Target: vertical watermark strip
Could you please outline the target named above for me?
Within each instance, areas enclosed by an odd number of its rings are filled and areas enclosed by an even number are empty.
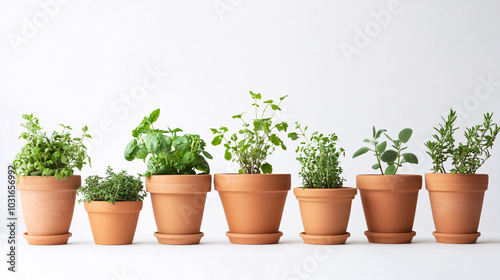
[[[6,218],[7,234],[7,265],[8,263],[7,270],[13,272],[17,272],[18,257],[17,252],[17,221],[18,223],[17,214],[16,184],[15,168],[9,164],[7,174],[7,214]]]

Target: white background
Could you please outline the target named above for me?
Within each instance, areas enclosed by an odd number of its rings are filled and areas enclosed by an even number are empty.
[[[496,112],[495,121],[500,121],[500,1],[401,1],[383,26],[375,22],[373,14],[388,9],[389,1],[283,1],[206,0],[174,1],[107,1],[75,0],[51,6],[49,16],[44,4],[51,1],[2,1],[0,7],[1,166],[3,171],[24,143],[16,137],[21,133],[22,113],[34,113],[48,132],[56,129],[59,123],[71,125],[77,133],[82,125],[89,125],[95,140],[88,144],[93,165],[82,170],[80,175],[103,174],[107,166],[134,174],[144,171],[145,165],[140,161],[128,162],[123,159],[123,149],[131,137],[131,131],[152,109],[162,108],[158,126],[182,127],[186,132],[199,134],[210,143],[212,137],[209,128],[224,125],[234,127],[238,124],[231,116],[250,109],[249,90],[262,93],[265,98],[275,98],[287,94],[279,119],[309,125],[311,130],[338,134],[348,155],[342,161],[347,186],[355,186],[356,174],[370,173],[373,160],[368,155],[352,161],[351,155],[371,133],[371,125],[387,129],[394,136],[404,127],[414,128],[414,134],[409,149],[419,156],[421,165],[404,168],[400,173],[423,174],[432,167],[423,145],[442,116],[452,107],[460,110],[459,123],[462,127],[480,123],[484,112]],[[225,235],[228,226],[216,191],[209,194],[202,230],[206,234],[199,246],[161,246],[152,235],[156,229],[150,202],[147,197],[139,222],[134,245],[112,247],[94,245],[87,216],[81,204],[76,206],[72,227],[73,236],[67,246],[44,247],[30,246],[19,236],[18,274],[7,273],[4,260],[0,266],[3,279],[243,279],[498,279],[500,250],[500,189],[500,150],[495,146],[492,157],[479,171],[490,174],[490,188],[486,193],[480,230],[482,234],[477,245],[449,245],[436,243],[431,233],[434,229],[427,191],[420,192],[414,228],[418,234],[410,245],[369,244],[363,234],[366,227],[359,196],[354,199],[349,229],[352,235],[347,245],[326,247],[305,245],[297,234],[303,230],[297,201],[290,191],[280,227],[284,235],[279,245],[261,246],[231,245]],[[276,173],[291,173],[293,187],[301,186],[293,143],[288,143],[289,150],[276,152],[270,159]],[[223,150],[209,146],[209,151],[216,157],[211,163],[212,173],[236,171],[236,167],[223,161]],[[144,79],[150,79],[150,72],[159,70],[170,75],[157,76],[150,89],[138,94]],[[371,32],[370,40],[356,44],[356,38],[367,26]],[[0,252],[6,255],[5,228],[2,222]],[[346,56],[340,47],[348,45],[358,48],[356,53]],[[0,218],[5,212],[5,189],[1,193]],[[298,267],[302,274],[293,272],[292,267]],[[214,4],[227,9],[217,11]],[[21,222],[19,234],[26,230]],[[2,170],[2,182],[7,181]]]

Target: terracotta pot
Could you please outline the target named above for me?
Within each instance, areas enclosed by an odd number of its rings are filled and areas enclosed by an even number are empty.
[[[145,179],[147,192],[151,193],[151,197],[154,214],[158,230],[155,234],[160,244],[180,245],[193,244],[198,244],[204,235],[200,230],[206,199],[206,194],[211,191],[211,175],[153,175]]]
[[[368,229],[365,234],[370,242],[391,244],[410,243],[412,239],[416,234],[412,229],[415,215],[418,193],[422,186],[422,176],[418,175],[359,175],[356,177],[357,187],[359,189],[366,221]]]
[[[95,243],[102,245],[118,245],[131,244],[133,241],[140,212],[143,205],[143,201],[123,201],[112,203],[100,201],[94,201],[90,202],[85,202],[84,206],[88,214],[91,227]]]
[[[291,174],[214,174],[214,180],[215,188],[219,193],[229,227],[229,231],[226,233],[231,243],[240,244],[271,244],[278,243],[282,233],[279,229],[287,194],[291,187]]]
[[[77,189],[81,186],[81,177],[77,175],[67,177],[65,180],[56,180],[54,176],[49,177],[33,176],[19,177],[19,181],[17,185],[20,195],[24,219],[27,230],[23,235],[27,240],[29,244],[36,245],[51,245],[66,244],[71,234],[69,231],[73,215]]]
[[[436,230],[433,234],[438,242],[460,244],[475,243],[480,235],[478,229],[481,213],[484,195],[488,185],[488,175],[484,174],[465,175],[459,174],[450,174],[428,173],[425,177],[426,188],[429,192],[432,212]]]
[[[344,244],[350,235],[346,230],[348,225],[352,201],[357,193],[357,188],[342,187],[344,188],[325,189],[301,188],[294,188],[294,193],[299,201],[300,211],[305,232],[300,234],[306,244],[330,245],[337,244]]]

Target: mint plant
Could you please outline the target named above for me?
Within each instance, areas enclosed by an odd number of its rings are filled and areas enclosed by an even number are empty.
[[[456,112],[451,109],[446,119],[442,117],[443,124],[439,124],[439,128],[433,127],[437,133],[433,135],[434,140],[428,140],[425,144],[428,149],[427,154],[433,159],[433,167],[431,170],[436,173],[446,173],[445,164],[450,158],[453,168],[449,169],[451,174],[475,174],[479,168],[483,165],[486,160],[491,157],[490,151],[496,138],[500,131],[498,124],[492,122],[493,113],[488,113],[484,114],[484,120],[482,124],[474,126],[470,128],[466,128],[464,135],[466,139],[466,143],[459,143],[455,146],[454,132],[459,129],[453,125],[456,120]]]
[[[293,140],[302,139],[295,152],[299,154],[297,158],[301,165],[301,170],[299,174],[303,182],[303,188],[340,188],[345,180],[341,175],[343,170],[340,164],[339,158],[346,155],[343,148],[337,148],[338,137],[334,133],[326,135],[314,131],[309,138],[306,135],[307,126],[302,128],[300,124],[296,121],[296,129],[300,132],[291,132],[287,136]]]
[[[72,137],[70,132],[72,127],[61,124],[62,132],[54,131],[49,138],[39,124],[39,120],[31,114],[23,114],[22,117],[26,120],[25,124],[20,125],[28,131],[23,132],[19,137],[27,141],[20,151],[15,157],[14,162],[16,176],[53,176],[57,179],[63,179],[74,174],[75,168],[81,171],[83,165],[92,163],[83,142],[83,138],[92,138],[87,132],[87,126],[82,127],[82,137]]]
[[[398,139],[394,139],[385,133],[387,130],[383,129],[377,130],[373,125],[373,134],[372,139],[363,139],[364,142],[372,145],[372,148],[366,147],[362,147],[353,154],[353,159],[370,151],[374,153],[377,161],[371,168],[375,170],[380,170],[382,175],[395,175],[400,167],[405,163],[418,164],[418,158],[412,153],[401,153],[408,148],[403,146],[403,144],[407,143],[412,136],[413,130],[409,128],[406,128],[400,131],[398,135]],[[381,137],[382,133],[385,135],[388,140],[392,142],[392,149],[387,149],[387,141],[380,142],[379,138]],[[382,162],[388,164],[384,171],[382,166]]]
[[[148,177],[151,175],[193,175],[200,171],[200,174],[209,174],[210,169],[206,159],[212,159],[212,157],[205,149],[206,143],[201,139],[199,135],[191,134],[178,135],[182,130],[178,128],[165,130],[155,129],[153,126],[160,114],[160,109],[156,109],[149,116],[145,116],[142,121],[132,132],[133,139],[127,145],[124,152],[124,156],[126,160],[131,161],[135,159],[142,159],[145,163],[147,159],[147,169],[145,173],[140,176]]]
[[[250,122],[245,121],[243,117],[244,113],[232,116],[233,119],[239,119],[242,123],[242,127],[237,133],[229,134],[227,127],[222,126],[218,129],[210,128],[215,136],[211,144],[217,146],[224,142],[225,152],[224,158],[229,161],[237,162],[240,168],[238,173],[251,174],[270,174],[273,170],[271,164],[267,162],[267,157],[271,155],[275,151],[276,147],[280,147],[284,150],[286,150],[284,143],[275,132],[287,132],[288,124],[284,121],[273,125],[273,118],[277,111],[281,111],[281,103],[287,96],[282,96],[277,104],[272,100],[260,101],[262,97],[260,93],[249,92],[253,100],[254,114]],[[258,110],[262,106],[261,112]]]
[[[142,201],[147,195],[144,189],[140,177],[135,177],[126,173],[126,171],[122,171],[118,173],[113,172],[112,168],[108,166],[105,178],[95,175],[90,176],[86,178],[84,186],[78,189],[78,193],[83,196],[78,202],[104,201],[109,202],[114,204],[118,201]]]

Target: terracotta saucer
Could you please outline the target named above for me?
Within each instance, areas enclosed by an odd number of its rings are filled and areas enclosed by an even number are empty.
[[[194,234],[185,234],[181,235],[173,234],[161,234],[155,231],[154,236],[159,240],[157,241],[161,244],[174,245],[184,245],[199,244],[201,239],[204,235],[204,233],[202,232]]]
[[[226,232],[226,235],[229,239],[231,243],[236,244],[254,245],[265,244],[274,244],[278,243],[280,238],[284,234],[280,231],[275,233],[257,234],[245,234]]]
[[[300,237],[304,239],[304,243],[308,244],[321,245],[328,245],[345,244],[346,241],[349,236],[350,238],[350,233],[346,232],[345,234],[335,235],[309,235],[304,232],[300,232]]]
[[[68,240],[72,235],[73,234],[69,232],[65,234],[56,235],[40,236],[30,236],[26,231],[23,235],[23,237],[27,240],[28,244],[33,245],[58,245],[67,244]]]
[[[476,243],[476,242],[478,238],[481,234],[479,232],[475,233],[467,234],[459,234],[439,233],[435,231],[434,230],[433,234],[436,239],[436,241],[441,243],[462,244],[471,244]]]
[[[381,233],[365,231],[364,233],[367,237],[369,242],[373,243],[392,244],[396,244],[411,243],[411,242],[413,238],[416,234],[416,232],[414,231],[406,233]]]

